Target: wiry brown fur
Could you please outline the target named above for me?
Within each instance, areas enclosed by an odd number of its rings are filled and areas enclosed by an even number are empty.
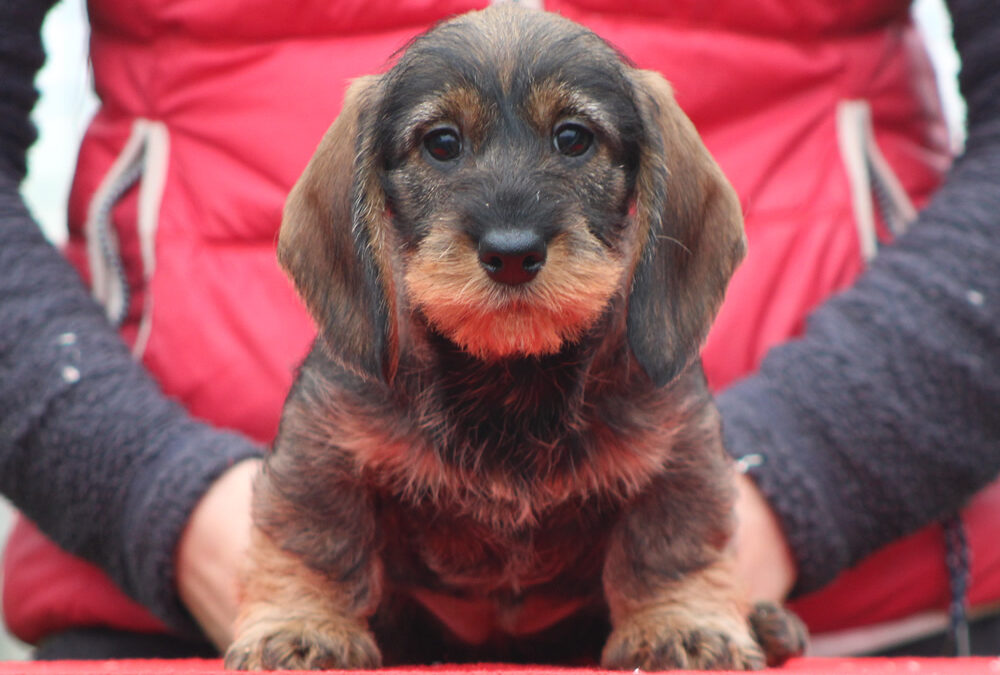
[[[453,230],[433,231],[407,265],[406,284],[409,297],[425,314],[429,322],[468,352],[486,360],[519,355],[539,355],[557,353],[564,343],[578,340],[599,318],[620,281],[624,266],[621,260],[609,259],[580,223],[559,235],[549,244],[546,265],[528,292],[503,288],[481,273],[474,245]]]
[[[259,531],[254,531],[251,563],[256,573],[245,578],[245,597],[265,599],[260,602],[247,601],[241,607],[239,620],[242,638],[240,651],[235,647],[227,657],[230,661],[239,657],[242,668],[259,670],[310,668],[316,663],[334,661],[355,663],[358,667],[377,667],[382,659],[373,637],[362,620],[357,619],[357,598],[343,595],[318,572],[303,568],[299,557],[277,548],[272,541]]]
[[[631,69],[600,38],[557,16],[497,6],[447,22],[414,42],[388,74],[358,80],[287,203],[278,254],[320,326],[320,336],[289,397],[275,449],[255,492],[253,553],[229,667],[354,668],[389,662],[492,659],[542,661],[591,656],[614,668],[755,668],[781,660],[801,649],[801,630],[779,607],[756,608],[753,631],[726,554],[732,528],[729,468],[696,353],[744,248],[739,203],[660,76]],[[528,228],[545,238],[545,263],[527,283],[501,283],[486,273],[476,254],[482,236],[497,229]],[[552,139],[566,122],[592,130],[594,143],[578,155],[560,152]],[[442,127],[460,136],[461,151],[443,161],[429,155],[425,140]]]

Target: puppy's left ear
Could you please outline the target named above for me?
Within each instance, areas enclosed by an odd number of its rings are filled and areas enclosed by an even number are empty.
[[[278,260],[292,280],[315,320],[328,353],[347,368],[363,376],[391,382],[398,364],[398,332],[395,320],[395,300],[386,199],[376,173],[374,143],[374,117],[379,97],[379,77],[371,76],[358,79],[347,90],[342,111],[325,134],[313,156],[286,201],[278,244]]]
[[[632,278],[627,317],[628,342],[635,357],[656,386],[664,386],[685,369],[696,357],[723,298],[730,277],[747,250],[741,208],[736,193],[706,149],[692,123],[676,104],[670,85],[656,72],[635,70],[631,77],[644,129],[637,181],[635,219],[641,248]]]

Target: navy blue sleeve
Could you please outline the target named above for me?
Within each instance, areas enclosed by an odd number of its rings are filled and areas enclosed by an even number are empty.
[[[179,406],[167,399],[131,356],[81,282],[75,271],[44,237],[20,198],[19,185],[25,174],[25,152],[36,136],[28,115],[37,98],[33,80],[44,59],[39,25],[52,3],[35,0],[3,0],[0,27],[0,491],[60,546],[101,566],[120,587],[179,632],[194,635],[199,631],[177,597],[174,566],[175,548],[192,509],[214,479],[237,461],[262,454],[261,449],[238,435],[222,432],[191,419]]]
[[[757,374],[719,396],[728,450],[736,457],[754,456],[760,463],[750,472],[778,515],[799,567],[795,594],[814,590],[877,548],[957,510],[1000,471],[1000,14],[990,0],[955,0],[950,3],[956,43],[962,60],[960,85],[968,106],[968,146],[947,176],[946,181],[909,231],[881,252],[855,286],[824,304],[810,318],[803,338],[772,350]]]

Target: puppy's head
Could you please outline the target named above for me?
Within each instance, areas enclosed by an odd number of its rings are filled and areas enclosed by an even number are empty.
[[[388,74],[357,80],[348,91],[344,106],[287,202],[278,254],[317,320],[330,352],[350,369],[391,380],[398,361],[401,313],[414,311],[430,327],[476,357],[487,360],[554,353],[592,329],[617,294],[627,298],[627,336],[633,354],[655,383],[667,383],[694,358],[745,245],[738,201],[660,76],[628,67],[611,47],[587,30],[558,16],[504,5],[447,21],[413,42]]]

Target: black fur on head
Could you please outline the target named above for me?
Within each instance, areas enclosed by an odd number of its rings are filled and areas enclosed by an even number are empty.
[[[432,330],[484,361],[555,353],[591,332],[617,296],[627,296],[627,337],[632,353],[656,385],[666,384],[694,359],[744,246],[739,203],[660,76],[632,68],[616,51],[591,32],[558,16],[510,7],[499,7],[447,21],[413,41],[386,75],[359,80],[289,200],[281,235],[280,258],[316,317],[330,351],[351,370],[391,381],[402,347],[398,312],[415,313]]]

